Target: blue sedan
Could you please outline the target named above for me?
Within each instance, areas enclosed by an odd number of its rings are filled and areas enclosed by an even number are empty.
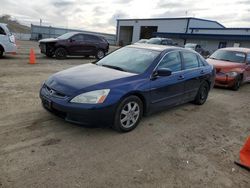
[[[54,114],[59,116],[70,122],[75,123],[92,125],[96,124],[101,125],[111,125],[116,131],[126,132],[130,131],[138,125],[143,115],[147,115],[167,108],[192,101],[195,104],[201,105],[205,103],[210,89],[214,86],[215,73],[213,67],[206,62],[206,60],[197,53],[183,48],[157,45],[147,44],[132,45],[121,48],[112,53],[95,63],[86,64],[74,67],[57,73],[49,77],[40,90],[40,96],[43,107]]]

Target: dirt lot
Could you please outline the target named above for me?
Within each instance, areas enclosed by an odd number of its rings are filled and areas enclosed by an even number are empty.
[[[19,42],[19,55],[6,57],[0,60],[0,181],[0,187],[102,187],[245,187],[249,187],[250,181],[250,173],[234,165],[233,161],[238,158],[238,153],[250,131],[250,84],[244,85],[238,92],[222,89],[213,89],[206,104],[202,106],[196,106],[192,104],[183,105],[161,113],[144,118],[140,125],[132,132],[125,134],[121,134],[107,128],[88,128],[68,123],[46,112],[41,106],[38,94],[42,82],[50,75],[58,71],[81,64],[93,61],[93,59],[76,58],[60,61],[53,59],[48,59],[40,54],[35,42]],[[31,46],[36,47],[37,57],[37,65],[28,65],[28,53]]]

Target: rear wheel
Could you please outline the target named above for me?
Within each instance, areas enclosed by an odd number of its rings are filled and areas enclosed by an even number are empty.
[[[57,49],[56,49],[55,53],[55,57],[58,59],[65,59],[67,56],[67,51],[63,48],[59,48]]]
[[[134,96],[130,96],[126,98],[119,104],[119,105],[116,112],[115,119],[113,127],[116,130],[120,132],[128,132],[134,129],[139,123],[141,119],[143,111],[143,104],[141,100],[138,97]]]
[[[209,86],[207,82],[203,82],[200,87],[196,96],[195,100],[194,101],[193,100],[194,104],[201,105],[205,103],[207,99],[209,91]]]
[[[95,57],[97,58],[95,59],[101,59],[105,56],[105,52],[103,50],[99,49],[99,51],[98,49]]]
[[[242,77],[239,75],[238,75],[235,80],[235,82],[232,88],[232,90],[236,91],[240,88],[242,80]]]

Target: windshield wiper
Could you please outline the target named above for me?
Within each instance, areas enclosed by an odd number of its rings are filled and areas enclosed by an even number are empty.
[[[105,64],[101,66],[105,67],[118,70],[122,71],[127,72],[127,71],[120,67],[111,65],[105,65]]]

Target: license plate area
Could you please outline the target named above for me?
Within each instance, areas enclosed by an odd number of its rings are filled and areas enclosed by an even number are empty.
[[[52,106],[52,102],[48,99],[46,98],[42,98],[42,103],[44,107],[51,110]]]

